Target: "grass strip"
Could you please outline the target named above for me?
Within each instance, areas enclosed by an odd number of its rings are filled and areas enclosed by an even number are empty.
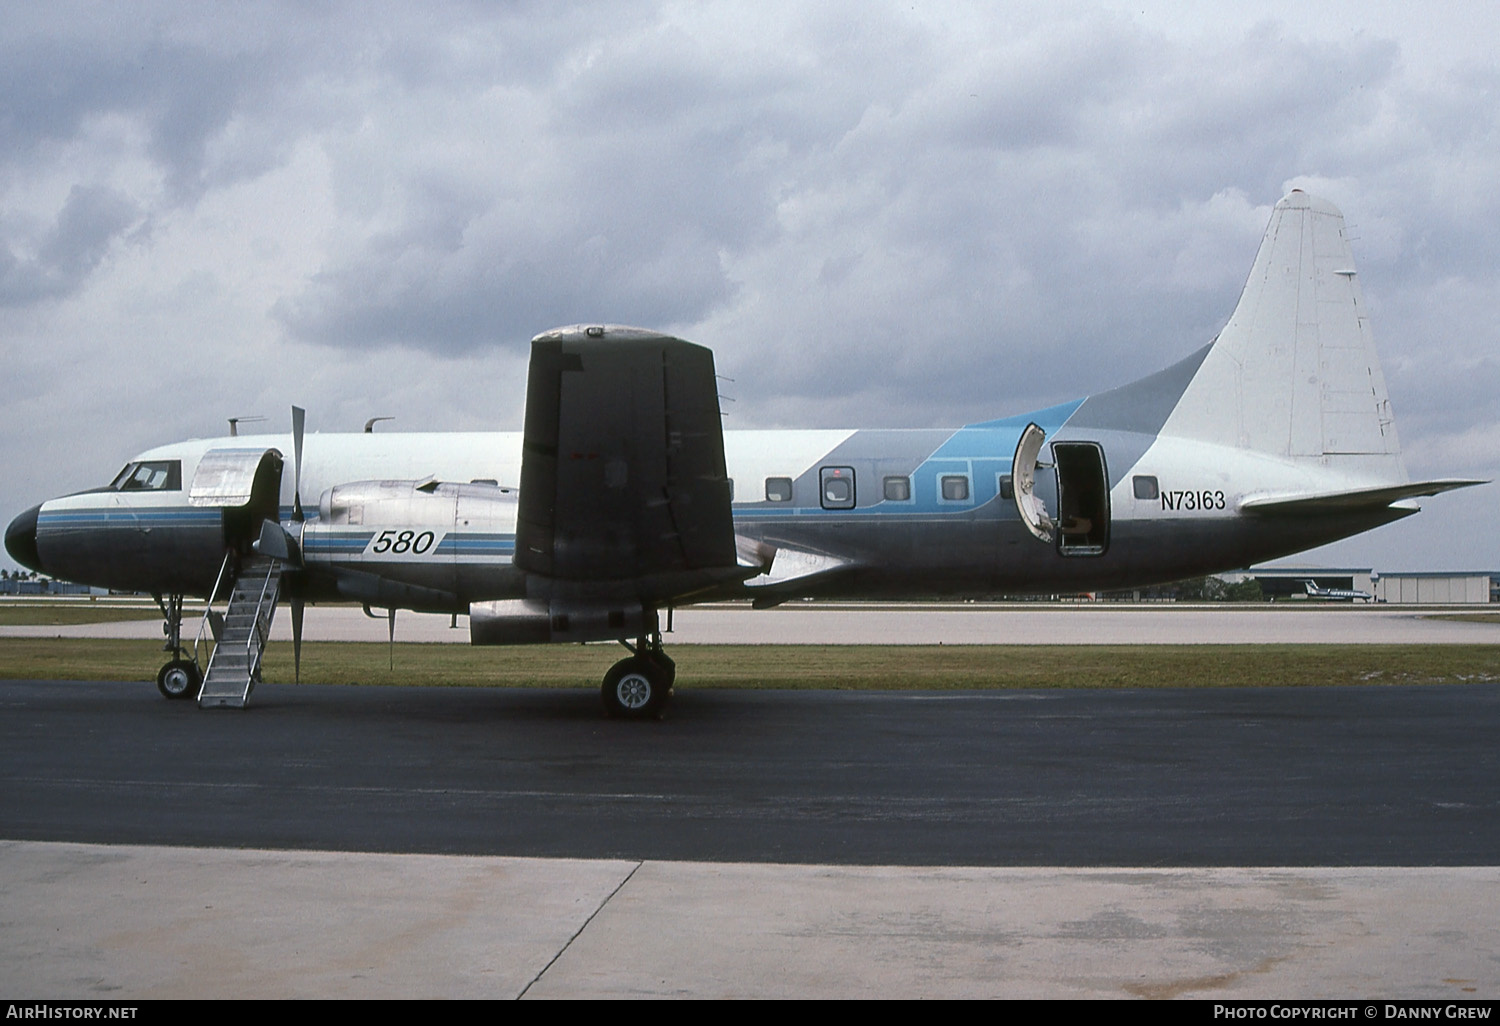
[[[0,605],[0,626],[52,626],[134,621],[154,621],[159,623],[162,618],[155,610],[125,608],[49,605],[26,606]]]
[[[1500,646],[1488,645],[852,646],[716,646],[683,644],[668,649],[677,664],[679,685],[685,688],[832,689],[922,690],[1280,686],[1500,682]],[[302,681],[324,684],[596,687],[606,669],[625,652],[615,645],[478,648],[454,644],[397,644],[393,651],[381,643],[309,642],[303,648]],[[0,638],[0,679],[151,680],[165,657],[158,644],[141,640]],[[270,683],[293,680],[291,645],[277,644],[268,651],[263,678]]]

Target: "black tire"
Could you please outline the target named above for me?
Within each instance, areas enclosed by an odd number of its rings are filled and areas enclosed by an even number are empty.
[[[168,662],[160,669],[157,679],[158,689],[165,698],[172,699],[196,698],[201,685],[201,676],[195,663],[181,659]]]
[[[673,674],[669,666],[643,656],[634,656],[617,662],[605,675],[601,692],[607,714],[613,717],[637,719],[659,717],[671,693]]]

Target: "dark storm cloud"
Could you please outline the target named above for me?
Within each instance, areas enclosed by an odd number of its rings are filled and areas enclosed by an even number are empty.
[[[223,40],[206,42],[160,32],[149,7],[134,11],[114,7],[73,10],[61,5],[50,19],[21,16],[0,37],[0,181],[11,185],[45,177],[62,178],[68,193],[59,209],[0,219],[0,303],[13,306],[65,296],[82,287],[125,232],[149,233],[152,221],[175,206],[194,202],[208,190],[263,173],[284,158],[287,138],[266,133],[212,156],[211,149],[237,118],[252,124],[285,82],[295,79],[274,47],[257,45],[250,36],[227,31]],[[117,184],[111,181],[136,135],[144,141],[141,154],[150,169],[150,183]],[[53,221],[44,232],[27,225],[41,218]]]
[[[53,299],[73,293],[103,260],[116,237],[138,222],[140,212],[127,198],[110,189],[74,186],[56,219],[37,242],[31,254],[17,255],[8,239],[0,247],[0,306],[21,306],[40,300]]]
[[[1260,29],[1226,45],[1194,51],[1153,38],[1118,20],[1098,17],[951,59],[894,108],[872,113],[806,181],[855,209],[822,237],[797,240],[808,251],[825,245],[845,287],[831,292],[809,278],[784,282],[788,291],[831,308],[814,345],[804,345],[771,362],[775,390],[811,396],[838,379],[852,392],[879,386],[875,376],[898,366],[903,393],[946,396],[974,416],[1024,380],[1027,394],[1065,398],[1161,367],[1209,340],[1227,318],[1250,266],[1265,218],[1286,181],[1309,167],[1333,173],[1361,165],[1364,133],[1382,114],[1364,92],[1382,89],[1394,71],[1394,51],[1387,42],[1308,46]],[[851,364],[846,353],[874,349],[882,358]],[[870,289],[857,288],[862,268],[870,270]]]
[[[58,149],[87,130],[90,124],[111,116],[125,119],[148,136],[147,152],[161,169],[172,195],[192,197],[216,182],[208,176],[207,147],[232,119],[262,105],[286,75],[270,52],[218,53],[196,46],[148,36],[119,38],[61,31],[57,34],[5,39],[0,45],[0,140],[10,165],[50,159]],[[240,175],[264,171],[274,158],[269,155],[254,166],[240,169]]]
[[[414,242],[409,235],[372,242],[356,260],[317,274],[301,297],[277,304],[276,313],[297,337],[327,345],[360,349],[384,346],[418,347],[446,355],[490,345],[523,346],[533,334],[548,327],[588,320],[651,324],[671,323],[701,312],[728,292],[711,244],[691,232],[663,238],[661,224],[631,225],[606,220],[579,226],[570,232],[533,237],[515,225],[465,238],[464,246]],[[652,230],[650,247],[636,244],[635,230]]]
[[[766,230],[777,181],[767,168],[784,157],[788,141],[781,127],[794,102],[778,91],[788,83],[773,73],[722,67],[705,53],[655,41],[629,42],[592,57],[587,34],[558,60],[581,64],[551,93],[521,86],[495,93],[498,82],[483,68],[469,84],[476,101],[466,106],[481,151],[505,166],[482,180],[436,149],[390,181],[397,225],[372,232],[312,278],[304,292],[277,303],[274,313],[296,339],[335,346],[403,345],[451,354],[498,342],[518,344],[548,326],[586,320],[662,325],[695,322],[735,291],[720,265],[721,251],[743,247]],[[378,110],[376,133],[395,130]],[[431,186],[435,180],[460,183],[456,188]]]

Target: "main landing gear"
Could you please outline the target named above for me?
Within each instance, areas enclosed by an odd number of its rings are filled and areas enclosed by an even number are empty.
[[[201,673],[195,660],[183,658],[183,647],[181,641],[181,625],[184,596],[180,593],[169,595],[164,603],[160,593],[152,594],[165,619],[163,631],[167,639],[163,649],[173,653],[173,658],[161,667],[157,676],[157,686],[162,695],[169,699],[193,698],[197,696],[202,683]]]
[[[602,687],[602,698],[607,714],[612,717],[643,719],[661,717],[672,694],[675,677],[675,663],[663,652],[660,634],[640,639],[635,646],[622,642],[633,654],[615,664],[605,675]]]

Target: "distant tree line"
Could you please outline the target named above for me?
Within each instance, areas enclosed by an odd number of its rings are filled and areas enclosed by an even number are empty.
[[[1264,601],[1266,597],[1258,580],[1250,576],[1240,582],[1231,584],[1215,576],[1202,576],[1162,585],[1139,589],[1108,592],[1104,597],[1119,600],[1129,600],[1138,596],[1143,601],[1234,602],[1255,602]]]
[[[1217,577],[1206,576],[1185,580],[1170,587],[1176,588],[1176,597],[1182,601],[1263,601],[1265,597],[1260,584],[1255,578],[1249,577],[1238,583],[1230,584]]]

